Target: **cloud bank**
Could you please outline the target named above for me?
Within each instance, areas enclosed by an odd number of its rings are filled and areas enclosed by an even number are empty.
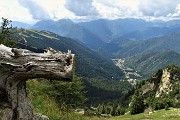
[[[145,16],[160,17],[170,17],[171,14],[176,14],[178,12],[177,9],[179,3],[180,5],[180,1],[178,0],[173,0],[175,1],[169,0],[140,0],[139,7],[140,12],[142,12],[142,15]],[[172,15],[171,17],[173,17]]]
[[[137,0],[131,1],[133,0],[125,0],[127,1],[119,0],[105,0],[107,1],[101,0],[94,0],[94,5],[100,14],[101,17],[106,18],[111,18],[109,19],[118,18],[135,17],[140,15],[138,10],[137,8],[137,4],[138,4]]]
[[[26,8],[27,8],[32,16],[33,19],[40,20],[45,20],[50,19],[50,17],[46,10],[41,7],[42,6],[38,4],[33,0],[19,0],[19,3]]]
[[[34,20],[61,19],[65,18],[66,19],[70,19],[79,21],[84,20],[89,20],[102,18],[103,19],[129,18],[141,18],[145,19],[149,18],[162,19],[160,18],[167,19],[180,19],[180,0],[173,0],[175,1],[169,0],[50,0],[12,0],[1,0],[0,7],[0,15],[5,17],[8,16],[11,18],[16,19],[21,19]]]
[[[97,16],[98,14],[98,12],[96,8],[95,7],[94,5],[93,7],[93,0],[66,0],[65,7],[69,10],[73,12],[76,16]]]

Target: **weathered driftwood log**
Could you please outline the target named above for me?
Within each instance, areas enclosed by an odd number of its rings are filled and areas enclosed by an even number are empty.
[[[56,51],[51,48],[45,53],[34,53],[25,49],[22,49],[10,48],[3,45],[0,45],[0,116],[2,116],[0,119],[6,118],[8,120],[32,120],[33,118],[33,114],[31,105],[27,97],[26,88],[26,82],[28,79],[39,78],[44,78],[54,80],[62,80],[71,81],[73,76],[73,63],[74,55],[70,53],[72,52],[68,50],[68,53],[64,53]]]

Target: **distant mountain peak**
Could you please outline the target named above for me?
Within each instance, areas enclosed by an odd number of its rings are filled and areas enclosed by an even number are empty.
[[[71,23],[75,23],[70,19],[60,19],[55,22],[64,22]]]

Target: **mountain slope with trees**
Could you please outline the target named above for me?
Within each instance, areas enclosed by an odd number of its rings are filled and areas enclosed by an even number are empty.
[[[87,47],[92,49],[96,49],[102,46],[104,43],[97,35],[82,27],[68,19],[63,19],[56,21],[50,20],[46,20],[37,22],[33,27],[32,25],[32,29],[39,30],[44,30],[52,32],[58,34],[58,35],[74,39],[75,40],[76,40],[82,44],[83,44]]]
[[[150,52],[167,51],[171,50],[173,51],[180,52],[180,37],[180,33],[172,33],[165,35],[161,37],[156,37],[146,40],[142,41],[126,40],[118,40],[111,43],[115,45],[116,45],[114,51],[111,51],[114,56],[117,57],[130,57],[135,55],[140,54],[144,52]],[[104,48],[105,50],[108,48]]]
[[[174,25],[176,26],[167,26],[163,27],[165,26],[159,27],[150,27],[143,30],[139,30],[128,33],[120,37],[119,39],[124,40],[124,39],[135,40],[145,40],[156,37],[164,36],[164,35],[176,32],[179,32],[180,30],[180,26],[178,25]]]
[[[141,75],[146,76],[146,77],[151,75],[151,74],[159,69],[164,69],[166,66],[171,64],[180,65],[180,53],[173,51],[164,51],[160,52],[147,52],[125,59],[125,66],[127,66],[139,72]]]
[[[150,78],[145,81],[139,83],[135,92],[131,100],[130,105],[130,113],[132,114],[136,114],[144,112],[146,109],[155,110],[164,109],[164,107],[167,111],[169,107],[175,107],[179,108],[180,106],[180,101],[179,103],[180,97],[180,88],[179,90],[180,84],[180,66],[170,65],[168,67],[163,70],[162,69],[157,72]]]
[[[109,43],[110,42],[117,38],[124,35],[125,34],[138,30],[143,30],[148,27],[153,26],[154,26],[152,22],[148,22],[144,20],[140,19],[126,18],[127,19],[123,19],[107,20],[103,19],[95,20],[87,22],[85,22],[77,23],[81,26],[82,26],[90,31],[95,34],[100,36],[100,38],[104,41]]]
[[[104,57],[99,55],[86,47],[85,47],[74,40],[67,38],[59,36],[56,34],[50,32],[44,31],[28,30],[22,29],[18,29],[17,32],[19,36],[19,46],[22,47],[27,48],[34,51],[41,52],[48,47],[52,47],[53,49],[62,51],[66,52],[69,48],[72,52],[72,53],[76,54],[76,62],[77,66],[76,70],[77,74],[83,77],[93,78],[98,77],[102,77],[106,79],[112,80],[116,80],[121,78],[123,75],[122,71],[117,67],[114,65],[112,61],[107,59]]]

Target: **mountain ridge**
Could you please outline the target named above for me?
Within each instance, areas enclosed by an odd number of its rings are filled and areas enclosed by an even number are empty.
[[[37,51],[41,51],[41,52],[48,47],[52,47],[53,49],[62,51],[67,52],[69,48],[76,56],[77,60],[76,59],[77,67],[77,73],[78,75],[91,78],[92,77],[98,77],[100,76],[106,79],[115,80],[120,79],[123,75],[122,71],[117,67],[114,65],[112,61],[106,58],[101,56],[95,52],[86,47],[82,45],[76,41],[72,39],[64,37],[62,37],[56,34],[49,32],[45,31],[29,30],[21,29],[16,30],[18,31],[17,33],[19,36],[20,34],[19,39],[22,39],[18,41],[21,43],[19,46],[24,48],[28,48]]]
[[[150,52],[166,51],[170,50],[178,52],[180,52],[180,40],[179,42],[180,37],[180,33],[172,33],[165,35],[161,37],[156,37],[146,40],[141,41],[129,40],[121,40],[112,42],[112,44],[114,44],[116,48],[112,53],[115,57],[125,57],[123,58],[129,57],[140,54],[144,52]],[[105,51],[108,48],[104,48]]]
[[[162,69],[166,67],[166,66],[171,64],[180,65],[180,53],[173,51],[162,51],[160,52],[148,52],[137,55],[129,58],[125,59],[125,66],[127,66],[139,72],[144,76],[149,76],[153,73],[159,69]]]
[[[100,46],[104,44],[104,42],[96,35],[84,28],[75,23],[68,19],[63,19],[56,21],[50,20],[44,21],[40,21],[33,26],[32,29],[40,30],[44,30],[52,32],[58,34],[58,35],[74,39],[83,44],[92,49],[96,49],[100,47]]]

